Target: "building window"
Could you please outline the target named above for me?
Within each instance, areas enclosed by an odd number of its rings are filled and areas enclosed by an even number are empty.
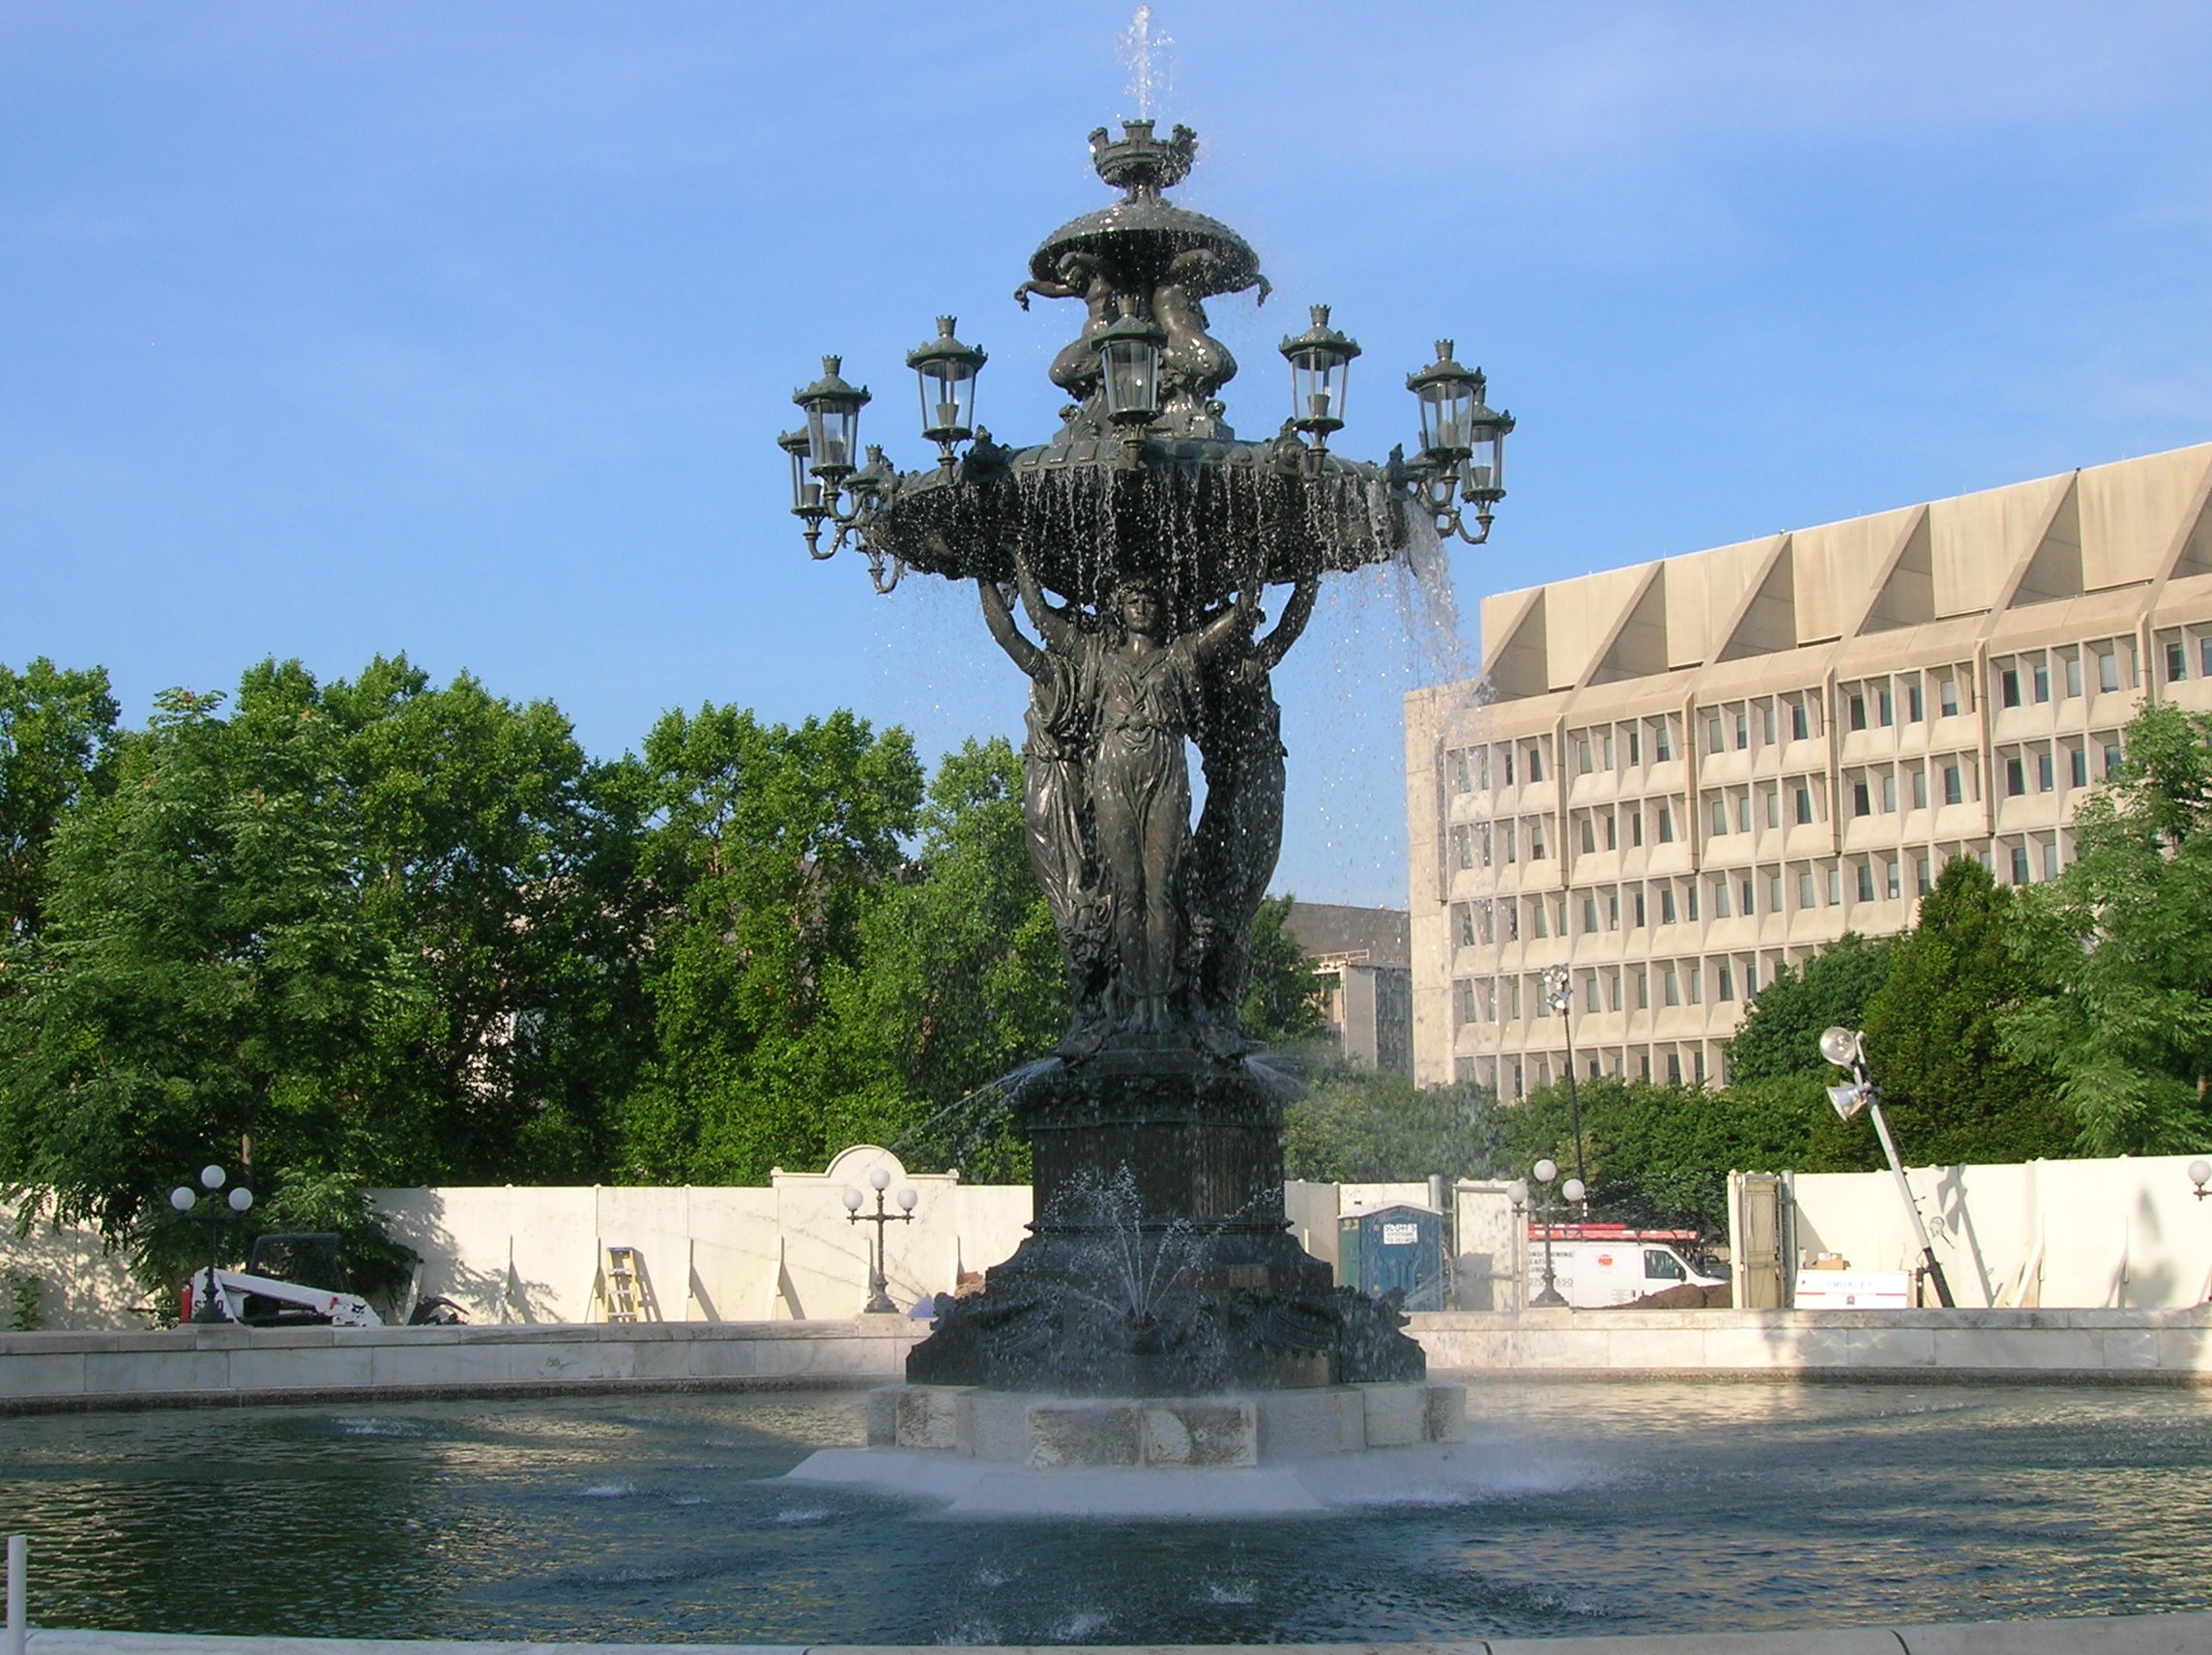
[[[1766,826],[1770,828],[1779,828],[1781,825],[1780,791],[1777,787],[1762,790],[1765,808]]]
[[[1586,896],[1584,900],[1583,932],[1586,935],[1596,934],[1598,927],[1597,904],[1594,896]]]
[[[1895,814],[1898,807],[1898,795],[1895,771],[1883,772],[1881,779],[1882,808],[1885,813]]]
[[[1704,1085],[1706,1077],[1705,1060],[1702,1050],[1694,1054],[1693,1060],[1694,1083],[1701,1087]]]
[[[2047,748],[2037,753],[2038,791],[2048,793],[2054,790],[2054,755]]]
[[[2070,785],[2077,788],[2087,786],[2088,777],[2087,754],[2083,747],[2070,747],[2069,752],[2069,766]]]
[[[1784,876],[1778,871],[1770,874],[1768,878],[1768,913],[1779,915],[1784,912]]]
[[[1646,894],[1640,887],[1634,894],[1632,900],[1632,928],[1641,929],[1647,924]]]
[[[1580,829],[1581,847],[1584,854],[1594,855],[1596,847],[1595,842],[1594,820],[1586,813],[1580,816],[1578,825]]]
[[[1911,777],[1911,789],[1912,808],[1917,809],[1925,808],[1927,804],[1927,774],[1924,767],[1914,767],[1910,773]]]
[[[1764,701],[1761,706],[1763,744],[1770,746],[1776,744],[1777,739],[1776,709],[1771,701]]]
[[[1698,887],[1694,880],[1686,887],[1686,917],[1691,923],[1700,919]]]
[[[1842,900],[1841,870],[1839,866],[1831,865],[1826,869],[1827,901],[1829,906],[1839,906]]]
[[[1662,803],[1658,810],[1658,841],[1663,844],[1674,842],[1674,824],[1670,804]]]
[[[1530,783],[1537,783],[1543,780],[1542,753],[1540,745],[1531,745],[1527,752],[1527,767],[1528,778]]]
[[[1917,858],[1916,871],[1916,886],[1918,895],[1924,897],[1932,890],[1932,867],[1931,858],[1924,856]]]
[[[1544,940],[1548,935],[1548,926],[1546,906],[1543,900],[1539,898],[1534,902],[1532,910],[1532,930],[1535,938]]]
[[[1662,888],[1660,896],[1660,905],[1661,924],[1666,925],[1676,924],[1677,917],[1675,897],[1672,885]]]
[[[2023,760],[2017,755],[2005,759],[2005,784],[2007,797],[2020,797],[2026,792],[2025,774]]]
[[[2042,848],[2042,857],[2045,881],[2057,880],[2060,872],[2060,848],[2054,840],[2044,844]]]
[[[1511,865],[1516,859],[1516,826],[1511,820],[1499,825],[1498,830],[1501,861]]]
[[[1609,852],[1616,851],[1618,847],[1617,814],[1613,811],[1607,811],[1604,818],[1606,848]]]
[[[1747,833],[1752,830],[1752,805],[1750,796],[1746,794],[1738,798],[1737,808],[1740,830]]]
[[[1643,847],[1644,840],[1643,816],[1641,807],[1635,807],[1629,811],[1630,840],[1632,847]]]
[[[1955,677],[1944,677],[1938,683],[1938,703],[1941,716],[1957,716],[1961,711],[1958,682]]]
[[[1857,899],[1863,902],[1872,902],[1875,897],[1875,884],[1872,863],[1862,861],[1856,865],[1856,878]]]
[[[1799,740],[1809,739],[1809,710],[1807,704],[1801,699],[1791,701],[1790,707],[1792,739]]]
[[[1494,906],[1487,900],[1475,905],[1476,931],[1480,944],[1489,944],[1495,943]]]
[[[1717,754],[1723,751],[1725,747],[1724,726],[1722,718],[1718,713],[1713,713],[1708,720],[1707,742],[1707,754]]]
[[[1576,741],[1576,754],[1577,773],[1584,775],[1591,773],[1593,768],[1591,746],[1590,742],[1586,737],[1577,737]]]
[[[2016,886],[2023,886],[2029,883],[2029,861],[2027,850],[2023,845],[2016,845],[2011,848],[2010,856],[2012,883]]]
[[[2038,659],[2032,670],[2032,681],[2033,700],[2038,704],[2048,703],[2051,699],[2051,676],[2047,659]]]
[[[2104,779],[2109,782],[2118,779],[2124,757],[2122,745],[2117,742],[2107,742],[2104,747]]]
[[[1864,731],[1867,727],[1866,705],[1864,694],[1854,692],[1848,697],[1848,726],[1850,731]]]
[[[1816,906],[1817,892],[1815,877],[1811,869],[1800,870],[1798,877],[1798,907],[1802,910],[1810,910]]]
[[[1951,764],[1943,769],[1943,792],[1945,804],[1958,804],[1964,802],[1963,777],[1961,767]]]
[[[1609,1009],[1616,1012],[1623,1009],[1621,974],[1617,970],[1606,973]]]
[[[1888,687],[1882,687],[1877,691],[1877,723],[1882,727],[1887,728],[1894,724],[1894,707],[1892,690]]]
[[[1530,820],[1528,837],[1530,857],[1534,860],[1547,859],[1548,852],[1542,818]]]
[[[1725,799],[1716,798],[1711,800],[1710,808],[1712,836],[1724,836],[1729,832],[1727,808]]]
[[[2167,642],[2165,648],[2167,679],[2168,682],[2181,681],[2186,675],[2186,653],[2181,639],[2174,639]]]
[[[2212,677],[2212,631],[2199,638],[2199,676]]]
[[[1851,783],[1852,811],[1853,817],[1864,817],[1872,814],[1872,809],[1869,783],[1864,779],[1858,779]]]
[[[1610,730],[1601,737],[1602,751],[1601,768],[1608,771],[1614,771],[1616,768],[1615,761],[1615,754],[1613,735]]]
[[[1999,675],[2000,704],[2002,708],[2017,708],[2022,705],[2020,676],[2017,668],[2008,667],[2001,670]]]
[[[1916,723],[1925,721],[1925,701],[1923,685],[1916,681],[1907,686],[1906,694],[1907,702],[1907,717],[1909,722]]]
[[[1733,716],[1735,746],[1738,751],[1747,749],[1749,744],[1749,726],[1748,713],[1739,710]]]
[[[1734,997],[1732,969],[1730,963],[1724,961],[1718,965],[1716,990],[1718,1000],[1725,1002],[1733,1001]]]
[[[1636,988],[1636,1001],[1637,1010],[1649,1009],[1649,993],[1648,973],[1644,970],[1639,970],[1634,973]]]
[[[1668,1083],[1674,1086],[1680,1086],[1682,1078],[1681,1060],[1678,1053],[1670,1053],[1666,1059]]]
[[[1794,819],[1796,824],[1801,826],[1813,824],[1814,819],[1812,793],[1809,784],[1801,783],[1794,788]]]
[[[1641,764],[1641,732],[1638,727],[1632,726],[1627,730],[1626,740],[1627,757],[1629,765],[1636,766]]]
[[[1656,722],[1654,730],[1654,754],[1656,762],[1671,762],[1674,756],[1671,738],[1671,726],[1665,718]]]
[[[1740,882],[1741,910],[1744,917],[1753,917],[1755,913],[1755,881],[1747,875]],[[1770,904],[1770,911],[1778,911],[1781,903],[1777,900]]]
[[[2116,651],[2110,649],[2096,651],[2100,690],[2107,692],[2118,691],[2120,685],[2119,662]]]
[[[1688,1001],[1692,1004],[1702,1003],[1702,968],[1700,962],[1691,961],[1686,969]]]
[[[1724,879],[1714,881],[1714,907],[1716,918],[1726,918],[1731,916],[1731,894],[1729,883]]]
[[[1607,904],[1607,931],[1616,931],[1620,930],[1620,900],[1617,890],[1608,893]]]
[[[1591,1014],[1595,1014],[1601,1009],[1599,996],[1599,987],[1596,974],[1592,973],[1586,977],[1585,1009]]]
[[[2078,698],[2082,694],[2082,668],[2079,652],[2069,652],[2063,658],[2064,696],[2069,699]]]
[[[1669,1007],[1680,1005],[1679,981],[1675,966],[1668,965],[1662,970],[1663,1003]]]

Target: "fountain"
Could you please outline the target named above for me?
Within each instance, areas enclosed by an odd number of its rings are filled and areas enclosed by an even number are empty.
[[[1051,442],[1010,450],[975,422],[975,390],[986,354],[958,340],[953,317],[911,355],[935,468],[903,474],[857,437],[868,392],[845,381],[838,357],[794,397],[806,422],[782,438],[808,553],[825,561],[853,546],[886,594],[911,571],[975,583],[984,625],[1033,684],[1024,754],[1030,855],[1059,930],[1071,1019],[1053,1055],[1000,1083],[1033,1151],[1037,1216],[1027,1238],[972,1297],[940,1296],[935,1333],[910,1355],[907,1385],[878,1398],[872,1442],[1043,1466],[1252,1466],[1270,1448],[1312,1453],[1450,1438],[1465,1409],[1458,1386],[1433,1386],[1396,1306],[1343,1289],[1289,1236],[1283,1203],[1282,1106],[1298,1086],[1238,1025],[1252,924],[1281,847],[1285,758],[1269,674],[1300,636],[1324,575],[1399,559],[1428,535],[1482,543],[1502,492],[1500,460],[1511,418],[1486,407],[1484,377],[1458,364],[1448,339],[1408,383],[1420,410],[1420,452],[1368,464],[1331,452],[1356,346],[1315,305],[1307,329],[1282,341],[1293,386],[1291,416],[1265,441],[1240,440],[1217,396],[1237,364],[1208,330],[1206,300],[1268,287],[1252,247],[1232,228],[1165,198],[1194,163],[1196,134],[1141,118],[1090,137],[1094,170],[1122,198],[1048,235],[1014,297],[1081,300],[1085,321],[1048,371],[1069,399]],[[1208,794],[1194,830],[1185,741],[1199,747]],[[1289,588],[1270,625],[1268,589]]]

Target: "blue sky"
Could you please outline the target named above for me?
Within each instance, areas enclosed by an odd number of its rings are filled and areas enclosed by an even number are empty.
[[[1131,4],[784,7],[665,3],[197,4],[6,0],[0,21],[0,660],[107,664],[134,721],[161,686],[224,687],[269,653],[345,675],[381,650],[563,706],[595,752],[630,747],[663,708],[732,700],[787,720],[843,704],[913,729],[925,753],[1017,724],[1024,683],[982,638],[971,596],[919,582],[879,600],[856,562],[809,565],[797,542],[773,437],[826,350],[879,392],[862,429],[911,466],[924,461],[903,356],[946,311],[989,351],[980,416],[1004,442],[1040,441],[1059,399],[1041,370],[1075,327],[1068,306],[1008,301],[1042,235],[1110,197],[1086,167],[1086,131],[1135,109],[1115,48]],[[1321,300],[1363,345],[1340,449],[1376,456],[1412,431],[1402,378],[1447,334],[1522,421],[1494,543],[1455,557],[1461,604],[1494,591],[2212,438],[2212,11],[2197,5],[1320,4],[1163,0],[1176,72],[1159,112],[1199,129],[1206,156],[1179,198],[1238,225],[1261,251],[1277,297],[1213,307],[1245,371],[1225,394],[1246,431],[1271,430],[1287,395],[1273,343]],[[1399,692],[1447,656],[1411,637],[1401,596],[1375,581],[1337,592],[1280,678],[1294,779],[1281,885],[1315,900],[1405,901]]]

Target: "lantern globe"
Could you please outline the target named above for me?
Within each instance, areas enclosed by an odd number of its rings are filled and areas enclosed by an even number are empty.
[[[1094,334],[1094,345],[1101,361],[1105,405],[1110,421],[1137,430],[1151,423],[1160,414],[1159,369],[1167,334],[1155,322],[1133,316],[1125,316]]]
[[[821,379],[793,393],[793,401],[806,413],[812,474],[831,485],[853,473],[858,438],[858,421],[860,409],[873,398],[864,387],[855,388],[841,377],[842,357],[825,356]]]
[[[988,356],[981,349],[962,344],[955,335],[956,317],[939,316],[937,336],[907,354],[907,364],[917,372],[924,438],[939,444],[948,458],[953,445],[970,440],[975,429],[974,405],[976,378]]]
[[[1454,359],[1454,340],[1444,339],[1436,342],[1437,361],[1407,379],[1407,386],[1416,396],[1420,421],[1422,453],[1434,462],[1447,465],[1467,457],[1472,448],[1472,415],[1478,401],[1479,377],[1461,366]]]
[[[1311,327],[1301,334],[1284,338],[1279,348],[1289,364],[1292,383],[1292,423],[1323,446],[1330,433],[1342,428],[1350,363],[1362,353],[1357,343],[1329,326],[1330,305],[1317,305],[1310,307]]]

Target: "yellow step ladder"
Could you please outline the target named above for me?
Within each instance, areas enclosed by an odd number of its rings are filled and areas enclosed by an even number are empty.
[[[627,1246],[609,1245],[605,1249],[603,1300],[608,1322],[636,1322],[640,1320],[642,1264],[637,1249]]]

